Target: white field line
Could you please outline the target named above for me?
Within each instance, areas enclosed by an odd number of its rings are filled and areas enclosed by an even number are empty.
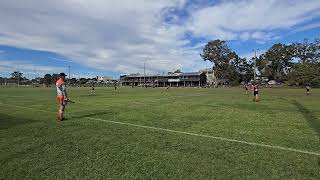
[[[275,149],[288,151],[306,154],[320,156],[320,153],[307,151],[303,150],[296,149],[278,146],[269,145],[243,141],[234,139],[231,139],[220,137],[205,135],[193,133],[180,131],[167,129],[163,128],[154,127],[150,126],[139,125],[130,123],[120,122],[102,119],[89,117],[86,117],[86,119],[92,119],[90,120],[101,121],[116,124],[131,126],[142,128],[168,132],[180,134],[188,135],[206,138],[219,140],[222,141],[237,143],[260,147],[269,148]]]
[[[311,155],[320,156],[320,152],[314,152],[285,147],[279,146],[270,145],[244,141],[239,140],[213,136],[205,135],[194,133],[180,131],[161,128],[149,126],[140,125],[136,124],[121,122],[108,120],[97,118],[87,117],[83,117],[86,119],[90,119],[92,120],[105,122],[115,124],[130,126],[141,128],[150,129],[158,131],[170,132],[172,133],[181,134],[199,137],[213,139],[228,142],[243,144],[252,146],[261,147],[272,149],[282,150],[287,151],[305,154]],[[44,110],[27,107],[15,105],[9,105],[10,106],[37,111],[39,111],[49,113],[54,113]],[[4,104],[0,102],[0,104],[4,105],[8,105],[8,104]]]

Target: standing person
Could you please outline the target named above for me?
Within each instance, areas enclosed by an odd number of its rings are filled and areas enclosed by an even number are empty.
[[[66,75],[67,76],[65,73],[60,73],[59,76],[59,78],[56,83],[57,96],[59,107],[59,109],[57,118],[60,122],[61,121],[64,119],[63,116],[64,111],[66,106],[69,99],[68,98],[65,82],[64,83]]]
[[[248,85],[246,84],[244,85],[245,91],[246,96],[248,93]]]
[[[256,84],[253,86],[254,100],[256,102],[260,101],[259,100],[259,94],[258,96],[259,92],[258,87]]]
[[[114,89],[116,92],[117,88],[117,81],[114,81]]]
[[[307,95],[310,95],[310,86],[306,86]]]
[[[94,82],[92,82],[92,87],[91,85],[92,89],[92,93],[93,92],[95,91]]]

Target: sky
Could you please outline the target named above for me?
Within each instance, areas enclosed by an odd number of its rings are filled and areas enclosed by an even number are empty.
[[[82,77],[111,76],[116,78],[123,74],[142,73],[145,62],[147,73],[161,73],[180,69],[184,72],[190,72],[212,67],[212,63],[203,61],[199,55],[207,42],[217,39],[225,40],[230,48],[242,57],[251,58],[254,54],[252,50],[256,49],[258,55],[265,52],[275,43],[283,43],[287,44],[307,38],[312,41],[320,35],[320,0],[162,0],[57,0],[53,1],[45,0],[0,0],[0,76],[10,76],[11,72],[18,70],[24,73],[25,77],[32,78],[49,73],[57,73],[64,72],[68,74],[68,69],[70,65],[71,77]]]

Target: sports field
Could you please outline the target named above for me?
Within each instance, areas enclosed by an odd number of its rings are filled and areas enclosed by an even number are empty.
[[[43,88],[0,88],[0,179],[60,179],[64,178],[111,179],[266,179],[272,178],[287,179],[320,179],[320,89],[312,89],[312,96],[306,96],[304,89],[260,89],[261,101],[257,103],[252,102],[252,95],[244,95],[243,89],[238,88],[220,89],[202,89],[194,88],[186,89],[120,88],[117,93],[111,88],[98,88],[95,93],[91,93],[89,88],[77,88],[69,89],[69,97],[77,103],[68,105],[66,112],[66,121],[56,122],[57,103],[55,90]]]

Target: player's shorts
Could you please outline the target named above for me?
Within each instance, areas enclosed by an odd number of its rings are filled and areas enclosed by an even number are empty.
[[[307,92],[311,91],[309,90],[311,89],[307,89]]]
[[[258,91],[254,91],[254,96],[258,95]]]
[[[64,96],[57,96],[58,104],[61,105],[66,105],[66,104],[64,100]]]

